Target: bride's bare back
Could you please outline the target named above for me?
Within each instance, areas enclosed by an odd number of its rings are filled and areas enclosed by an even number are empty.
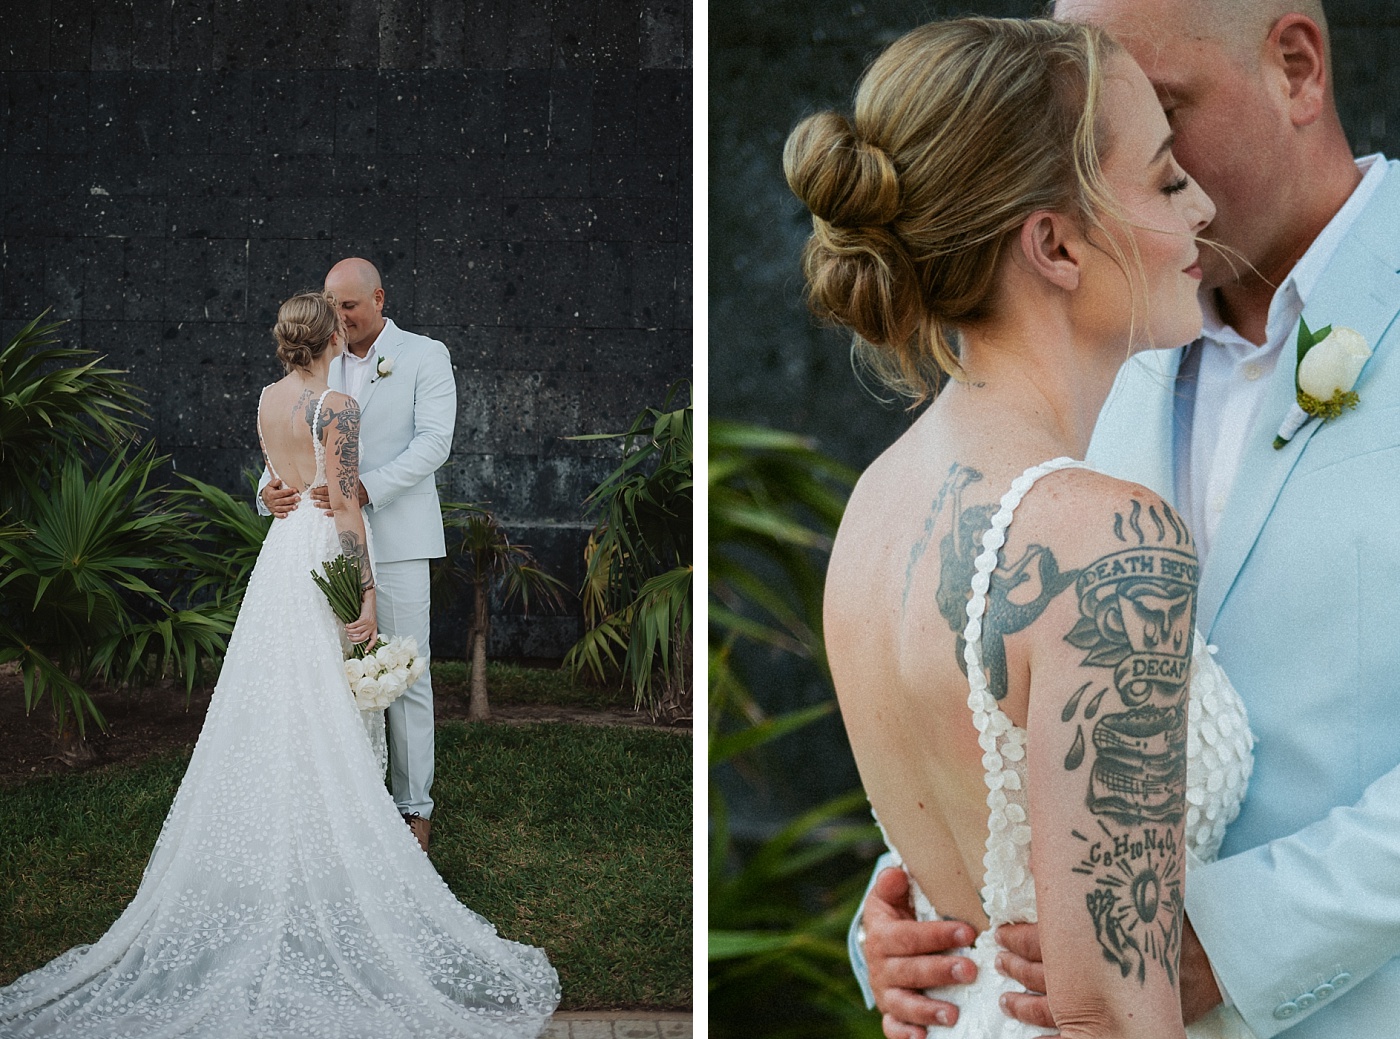
[[[325,425],[324,415],[321,430],[313,430],[320,393],[295,376],[289,376],[265,388],[261,398],[258,413],[259,434],[265,459],[271,473],[288,485],[303,493],[316,482],[317,466],[314,438],[322,436]]]

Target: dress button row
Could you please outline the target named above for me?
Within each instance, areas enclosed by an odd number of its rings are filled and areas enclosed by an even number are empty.
[[[1294,999],[1280,1004],[1273,1011],[1274,1018],[1281,1020],[1289,1019],[1298,1013],[1307,1010],[1321,1001],[1327,999],[1351,980],[1351,975],[1344,971],[1334,976],[1331,980],[1320,984],[1312,990],[1303,993]]]

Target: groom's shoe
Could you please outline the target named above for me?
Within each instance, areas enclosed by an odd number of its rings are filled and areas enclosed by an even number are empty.
[[[431,821],[416,812],[412,813],[401,813],[402,817],[409,827],[424,853],[428,852],[431,830]]]

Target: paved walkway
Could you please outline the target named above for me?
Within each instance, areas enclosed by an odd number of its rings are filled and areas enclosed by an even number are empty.
[[[687,1012],[597,1011],[556,1012],[541,1039],[693,1039],[692,1014]]]

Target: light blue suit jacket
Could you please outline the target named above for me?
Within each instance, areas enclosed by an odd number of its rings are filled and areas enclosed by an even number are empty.
[[[1304,308],[1309,326],[1344,325],[1359,330],[1374,350],[1356,385],[1361,405],[1329,423],[1311,421],[1280,451],[1270,445],[1295,392],[1291,337],[1245,447],[1237,478],[1202,570],[1197,621],[1244,700],[1256,738],[1255,769],[1241,816],[1228,828],[1220,861],[1192,872],[1187,887],[1187,913],[1237,1007],[1256,1034],[1267,1038],[1287,1028],[1291,1039],[1391,1039],[1400,1034],[1400,537],[1400,206],[1400,163],[1390,162],[1386,177],[1339,247]],[[1176,378],[1182,350],[1135,357],[1124,368],[1097,425],[1088,459],[1105,472],[1148,485],[1170,499],[1194,388]]]
[[[392,361],[390,375],[372,374],[361,392],[360,478],[371,500],[365,511],[372,531],[375,562],[438,558],[446,555],[444,532],[434,473],[448,458],[456,420],[456,383],[445,344],[401,329],[388,319],[373,347],[374,356]],[[344,392],[343,362],[338,357],[331,365],[328,382],[331,389]],[[259,496],[258,511],[267,513]]]
[[[1400,322],[1400,163],[1390,162],[1385,178],[1332,259],[1304,308],[1310,328],[1341,324],[1360,331],[1374,351],[1356,384],[1360,406],[1325,424],[1312,420],[1280,451],[1271,442],[1295,393],[1291,339],[1244,451],[1239,473],[1201,574],[1197,621],[1244,699],[1256,737],[1255,769],[1241,816],[1228,828],[1220,861],[1192,871],[1185,896],[1188,914],[1232,1000],[1260,1039],[1288,1030],[1289,1039],[1393,1039],[1400,1034]],[[1138,355],[1125,365],[1099,419],[1087,458],[1098,468],[1175,499],[1175,465],[1193,400],[1193,387],[1177,378],[1183,350]],[[852,961],[865,987],[865,962],[851,941]]]
[[[388,318],[373,347],[374,355],[392,362],[391,375],[373,374],[362,390],[358,401],[361,411],[360,478],[371,501],[367,509],[373,533],[376,561],[383,562],[444,557],[445,553],[444,531],[434,473],[448,458],[456,420],[456,384],[447,349],[443,343],[399,328]],[[332,363],[328,381],[331,388],[344,391],[343,362],[339,359]]]

